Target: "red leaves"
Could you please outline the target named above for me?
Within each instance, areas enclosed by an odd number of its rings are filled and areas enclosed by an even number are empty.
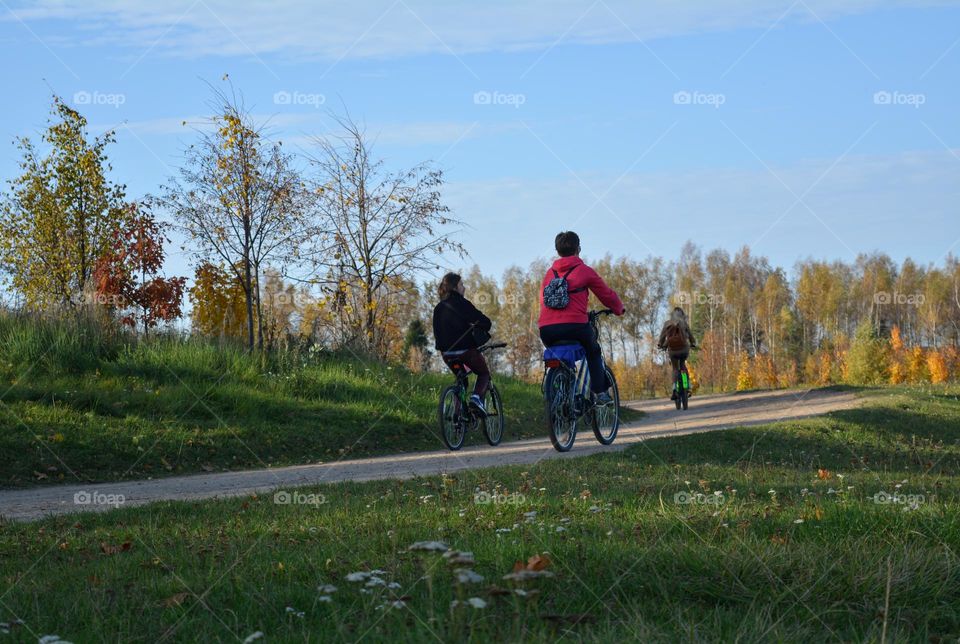
[[[538,572],[544,570],[549,567],[552,562],[548,555],[545,554],[541,555],[537,554],[530,557],[525,564],[521,561],[516,561],[513,568],[513,572],[518,572],[524,570]]]
[[[132,327],[141,326],[145,329],[152,328],[162,321],[169,321],[180,317],[182,300],[186,277],[166,278],[157,275],[163,265],[164,257],[163,244],[169,240],[164,236],[164,225],[156,221],[149,211],[135,204],[130,204],[131,216],[115,234],[112,246],[97,262],[94,272],[97,302],[115,310],[134,310],[120,317],[122,323]]]

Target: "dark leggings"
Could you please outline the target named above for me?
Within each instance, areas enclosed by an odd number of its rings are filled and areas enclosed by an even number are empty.
[[[591,390],[595,393],[600,393],[609,389],[610,385],[607,381],[601,348],[590,324],[565,323],[544,326],[540,328],[540,337],[546,347],[561,342],[577,342],[582,345],[585,351],[590,376]]]
[[[476,349],[470,349],[462,354],[451,356],[443,355],[444,362],[453,370],[454,365],[458,364],[466,366],[477,376],[474,387],[474,393],[482,399],[485,395],[489,386],[491,379],[489,368],[481,352]]]
[[[680,351],[669,351],[669,356],[673,370],[673,376],[674,382],[676,382],[680,371],[681,364],[684,364],[685,369],[685,362],[689,356],[689,350],[682,350]]]

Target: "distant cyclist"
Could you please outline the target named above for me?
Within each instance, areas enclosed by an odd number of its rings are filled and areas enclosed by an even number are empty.
[[[696,348],[696,343],[685,314],[682,308],[676,306],[672,311],[670,319],[663,326],[658,342],[658,348],[667,351],[673,370],[673,383],[677,382],[681,365],[688,359],[691,348]],[[675,400],[678,396],[675,383],[670,400]]]
[[[490,333],[492,321],[464,297],[465,289],[461,276],[455,273],[446,273],[437,289],[440,300],[433,311],[433,330],[437,348],[445,363],[453,370],[452,364],[461,364],[469,368],[476,376],[474,390],[469,404],[485,415],[486,411],[483,401],[491,380],[489,368],[481,352],[477,350],[479,345],[474,330],[479,329],[483,332]]]
[[[584,347],[590,376],[591,389],[598,404],[608,404],[612,399],[608,392],[610,385],[607,381],[600,345],[589,322],[588,311],[589,290],[593,292],[602,304],[619,316],[624,314],[624,307],[616,292],[610,288],[598,274],[580,259],[581,246],[579,236],[571,231],[559,233],[554,240],[558,258],[544,276],[541,287],[541,310],[538,325],[542,342],[547,347],[562,342],[577,342]]]

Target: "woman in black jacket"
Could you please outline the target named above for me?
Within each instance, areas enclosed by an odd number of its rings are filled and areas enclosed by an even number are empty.
[[[474,337],[474,327],[489,332],[492,326],[491,320],[477,309],[471,302],[464,297],[465,290],[460,274],[448,273],[443,278],[438,288],[438,293],[441,301],[436,305],[433,315],[433,330],[437,349],[448,366],[455,364],[465,365],[477,376],[470,404],[482,413],[486,413],[483,400],[490,383],[490,371]]]

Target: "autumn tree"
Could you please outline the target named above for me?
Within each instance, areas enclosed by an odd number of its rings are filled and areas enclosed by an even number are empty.
[[[94,269],[94,281],[97,298],[119,313],[121,322],[135,329],[139,328],[145,335],[160,322],[169,322],[181,316],[181,307],[186,277],[166,278],[161,274],[165,257],[164,244],[169,242],[164,233],[167,226],[157,221],[149,209],[137,204],[129,204],[129,215],[124,218],[122,227],[114,231],[112,244],[98,259]]]
[[[191,321],[194,332],[209,336],[245,340],[248,327],[247,312],[247,300],[245,292],[236,270],[227,270],[215,264],[205,262],[196,267],[193,286],[188,290],[192,306]]]
[[[128,212],[124,205],[124,186],[111,183],[107,176],[111,169],[105,150],[115,139],[112,130],[92,139],[87,133],[87,119],[55,96],[48,125],[41,138],[47,152],[40,151],[28,137],[15,140],[22,157],[20,163],[21,175],[10,182],[10,190],[0,207],[0,263],[13,290],[20,294],[29,308],[67,307],[81,303],[99,257],[109,249],[117,229],[123,225]]]
[[[854,384],[876,384],[886,381],[889,377],[889,343],[878,335],[871,315],[864,318],[857,328],[852,345],[847,353],[847,380]]]
[[[383,358],[390,352],[384,336],[385,325],[389,322],[386,308],[392,296],[410,287],[410,280],[425,273],[437,274],[443,254],[464,255],[463,245],[454,240],[451,227],[459,223],[450,217],[448,208],[441,201],[442,172],[425,163],[400,171],[388,171],[383,160],[375,158],[370,142],[363,129],[348,117],[336,119],[343,132],[336,137],[316,139],[318,152],[309,158],[313,169],[314,210],[317,247],[311,256],[314,270],[310,282],[321,286],[352,334],[353,340],[362,350]]]
[[[234,274],[243,289],[248,347],[263,347],[264,335],[260,282],[263,270],[271,263],[296,262],[301,244],[309,233],[305,213],[303,184],[293,165],[293,157],[282,150],[281,144],[267,140],[262,125],[255,123],[239,97],[233,92],[215,91],[211,107],[214,114],[206,120],[207,128],[198,130],[199,140],[187,149],[183,166],[157,200],[172,212],[194,246],[194,253],[201,261],[219,264]]]

